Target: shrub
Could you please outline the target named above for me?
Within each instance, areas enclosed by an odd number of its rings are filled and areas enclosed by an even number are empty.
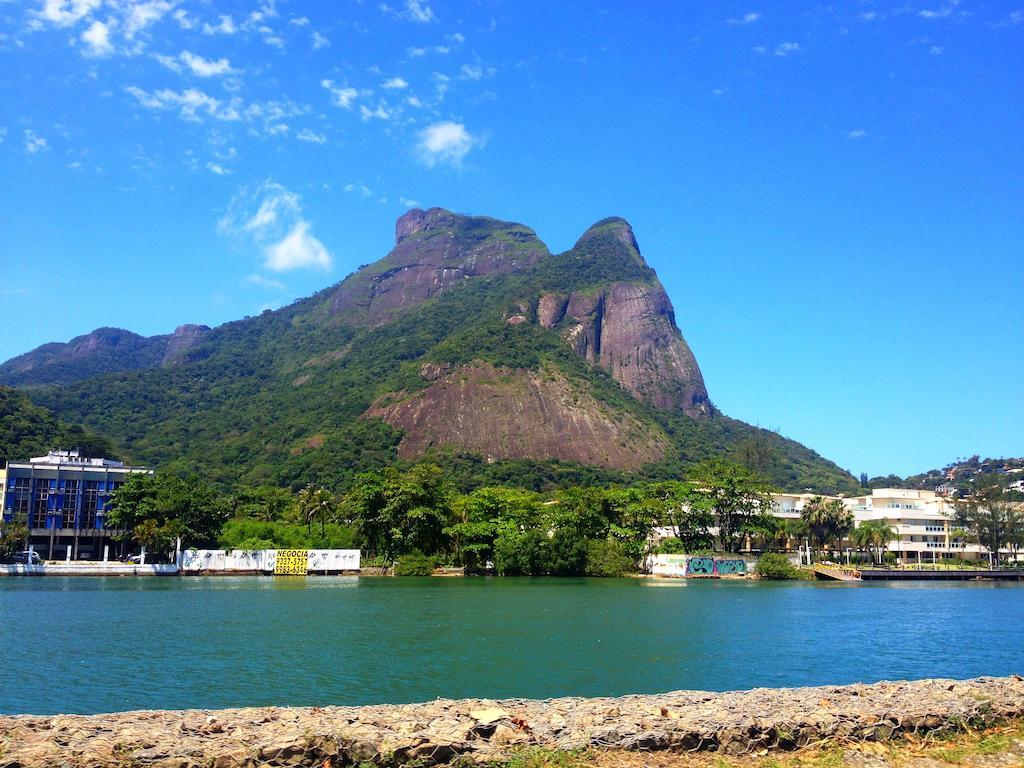
[[[567,530],[558,530],[553,536],[550,543],[550,559],[548,571],[551,575],[560,576],[582,576],[586,570],[588,550],[588,541],[574,532]]]
[[[434,567],[434,562],[431,558],[418,551],[413,551],[399,558],[394,565],[394,576],[428,576],[432,575]]]
[[[591,540],[587,544],[585,572],[587,576],[610,577],[621,577],[635,570],[635,565],[625,553],[619,542],[607,540]]]
[[[685,546],[679,538],[675,537],[667,537],[661,541],[657,548],[656,553],[659,554],[681,554],[685,552]]]
[[[542,575],[548,572],[550,561],[550,544],[548,538],[538,530],[532,530],[524,533],[512,532],[504,532],[495,540],[495,568],[500,574],[509,576],[528,575]]]
[[[774,553],[764,553],[758,559],[756,566],[756,571],[760,578],[776,580],[797,579],[801,577],[785,555]]]

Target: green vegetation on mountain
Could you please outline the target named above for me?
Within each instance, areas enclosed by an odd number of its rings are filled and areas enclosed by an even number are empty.
[[[655,273],[642,261],[626,222],[611,218],[590,229],[572,250],[551,256],[529,229],[493,220],[460,217],[433,209],[401,231],[395,252],[333,287],[284,308],[208,330],[169,367],[117,371],[62,386],[45,386],[31,391],[33,401],[111,438],[121,454],[170,472],[199,474],[222,486],[271,485],[298,489],[314,483],[335,491],[348,490],[359,473],[428,461],[439,466],[461,491],[499,483],[537,490],[561,486],[678,479],[688,466],[717,455],[735,459],[782,489],[830,492],[856,489],[854,478],[801,444],[724,416],[707,403],[693,412],[659,405],[677,386],[667,363],[639,372],[649,378],[628,379],[620,365],[593,357],[599,338],[585,350],[578,339],[615,318],[564,318],[547,328],[539,322],[538,308],[544,296],[576,297],[582,307],[588,295],[611,302],[613,286],[635,286],[626,298],[665,329],[655,341],[678,358],[678,345],[688,354]],[[486,418],[465,377],[466,367],[483,363],[497,369],[489,391],[500,401],[527,402],[515,371],[528,371],[541,382],[563,381],[552,391],[587,428],[598,422],[625,441],[636,439],[636,424],[650,436],[653,460],[638,469],[625,469],[612,458],[598,466],[532,443],[528,423],[518,434],[496,434],[487,450],[471,450],[430,433],[422,435],[423,454],[398,456],[404,432],[367,413],[378,401],[402,402],[420,392],[433,404],[439,387],[470,389],[465,399],[444,406],[466,408],[459,416]],[[438,267],[426,277],[465,272],[433,293],[421,292],[428,279],[412,274],[432,258]],[[588,436],[570,432],[558,448],[568,450]],[[682,371],[680,381],[704,391],[698,375]]]
[[[26,395],[12,388],[0,386],[0,463],[9,460],[26,460],[30,457],[44,455],[50,450],[61,449],[79,449],[83,455],[100,455],[113,458],[117,453],[109,441],[79,426],[66,423],[58,418],[48,409],[33,404]]]

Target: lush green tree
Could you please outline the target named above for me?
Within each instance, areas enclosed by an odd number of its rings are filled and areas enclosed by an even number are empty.
[[[445,528],[445,534],[451,537],[454,547],[461,555],[463,564],[470,569],[482,568],[488,561],[493,561],[495,542],[501,531],[518,532],[541,525],[542,509],[540,498],[536,493],[513,488],[485,487],[459,497],[453,503],[455,522]]]
[[[226,523],[219,538],[219,547],[226,549],[252,550],[263,549],[356,549],[356,531],[352,526],[335,523],[327,523],[322,531],[315,529],[309,530],[305,524],[282,521],[269,522],[244,518],[233,518]]]
[[[550,542],[547,535],[536,529],[523,532],[505,531],[501,532],[495,542],[495,568],[500,574],[509,576],[532,575],[544,575],[550,571]]]
[[[230,501],[207,482],[194,477],[180,478],[171,474],[143,475],[132,475],[112,496],[107,514],[108,527],[129,530],[137,540],[136,529],[144,523],[148,523],[137,534],[147,538],[172,535],[181,538],[184,547],[214,546],[224,524],[230,516]]]
[[[233,513],[235,517],[247,518],[265,522],[273,522],[283,520],[295,504],[295,500],[291,492],[287,489],[268,486],[260,486],[255,488],[245,487],[236,492],[232,500]]]
[[[549,551],[550,555],[547,572],[554,576],[579,576],[584,574],[586,569],[588,550],[588,539],[581,536],[579,532],[568,528],[555,531],[550,541]]]
[[[600,488],[575,486],[558,491],[555,499],[556,503],[547,506],[549,524],[554,531],[570,531],[577,539],[602,539],[607,537],[612,521],[613,514],[609,504],[608,492]]]
[[[1001,476],[980,476],[976,478],[974,491],[970,496],[956,503],[956,521],[966,534],[967,539],[986,548],[994,562],[998,563],[1000,550],[1015,545],[1019,547],[1024,536],[1024,505],[1010,501]]]
[[[368,548],[389,560],[416,549],[432,555],[445,548],[449,541],[444,532],[452,520],[451,504],[453,493],[440,468],[434,465],[417,465],[403,474],[393,467],[361,475],[345,500],[345,510]]]
[[[23,517],[5,521],[0,516],[0,558],[8,558],[17,551],[21,550],[28,540],[29,531],[27,521]]]
[[[745,467],[719,458],[713,458],[700,462],[687,473],[687,478],[691,481],[695,493],[704,497],[706,506],[712,511],[718,530],[719,543],[724,551],[737,551],[744,535],[744,527],[759,514],[771,508],[772,502],[770,488],[761,477]]]
[[[617,541],[609,540],[602,541],[596,540],[590,540],[586,545],[585,575],[589,576],[608,577],[621,577],[636,570],[636,561],[629,556],[621,543]]]
[[[658,520],[662,505],[660,500],[653,492],[650,485],[625,488],[617,488],[606,491],[606,503],[611,519],[609,534],[611,539],[622,551],[625,557],[632,563],[640,563],[649,552],[652,528]]]
[[[777,520],[773,543],[776,547],[785,549],[790,548],[791,542],[798,542],[803,538],[808,535],[807,527],[803,520],[799,518],[783,518]]]
[[[850,537],[855,546],[871,551],[873,550],[877,555],[877,563],[882,564],[889,542],[897,538],[899,534],[887,519],[865,520],[850,532]]]
[[[696,487],[691,482],[667,481],[648,486],[646,496],[654,505],[655,520],[659,525],[672,529],[674,536],[681,544],[683,552],[693,552],[709,550],[713,547],[714,539],[711,532],[715,519],[713,510],[714,498]]]
[[[334,517],[337,510],[337,500],[328,490],[314,486],[308,486],[300,492],[296,501],[296,506],[299,517],[307,524],[307,530],[311,529],[313,522],[320,521],[321,534],[325,532],[326,523]]]
[[[840,540],[853,527],[853,514],[846,508],[841,500],[835,499],[827,500],[817,495],[805,504],[801,512],[801,518],[809,533],[822,549],[826,548]]]

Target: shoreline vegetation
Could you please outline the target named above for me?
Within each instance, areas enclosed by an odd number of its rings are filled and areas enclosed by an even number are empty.
[[[1024,751],[1024,676],[962,680],[942,679],[716,693],[689,691],[607,698],[567,698],[547,700],[439,700],[418,704],[353,707],[255,708],[229,710],[141,711],[89,716],[0,716],[0,764],[6,768],[58,764],[73,767],[134,766],[161,768],[255,768],[259,766],[306,766],[481,765],[505,768],[570,768],[593,764],[623,768],[642,765],[802,767],[839,768],[847,752],[871,766],[905,765],[904,759],[926,758],[955,766],[974,756],[1003,754],[1011,760],[992,765],[1017,765]]]
[[[358,475],[349,491],[339,496],[322,487],[310,486],[297,490],[267,486],[226,491],[201,478],[169,474],[135,475],[111,495],[106,514],[106,528],[119,532],[120,559],[144,547],[148,564],[173,563],[177,549],[271,550],[292,549],[360,549],[364,568],[389,569],[399,576],[431,575],[436,568],[514,576],[623,576],[642,570],[651,554],[760,558],[756,572],[764,579],[791,579],[805,576],[783,553],[807,550],[823,561],[842,560],[841,546],[848,541],[846,565],[890,565],[897,561],[889,543],[899,535],[886,519],[866,520],[855,526],[853,513],[838,499],[814,497],[804,502],[799,518],[780,518],[774,512],[773,488],[761,475],[737,463],[716,457],[693,466],[682,479],[609,486],[569,486],[544,493],[510,486],[486,486],[462,493],[441,466],[421,463],[404,470],[391,467]],[[1024,510],[1004,500],[1003,488],[984,487],[972,499],[957,505],[959,539],[981,543],[992,552],[1024,546]],[[25,519],[0,520],[0,563],[27,546],[29,530]]]

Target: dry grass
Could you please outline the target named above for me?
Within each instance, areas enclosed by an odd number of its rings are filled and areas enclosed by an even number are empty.
[[[957,733],[934,736],[906,736],[889,741],[845,743],[830,741],[792,752],[770,752],[740,757],[729,757],[709,752],[682,754],[663,752],[650,753],[617,751],[560,752],[547,750],[527,750],[493,768],[885,768],[943,768],[948,765],[966,768],[1024,768],[1024,720],[1014,720],[1003,724],[981,730],[968,729]]]

